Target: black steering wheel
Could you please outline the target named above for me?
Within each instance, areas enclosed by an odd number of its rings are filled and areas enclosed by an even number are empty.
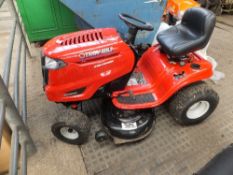
[[[124,13],[120,13],[119,15],[120,19],[124,21],[129,28],[135,28],[139,30],[153,31],[154,29],[154,28],[150,23],[146,22],[145,22],[130,15]]]

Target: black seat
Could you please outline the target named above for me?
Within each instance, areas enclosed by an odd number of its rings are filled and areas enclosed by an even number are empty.
[[[161,45],[164,52],[165,52],[172,57],[178,57],[183,56],[190,52],[198,50],[204,48],[207,44],[213,31],[215,25],[216,19],[214,13],[208,10],[201,8],[192,8],[188,10],[187,10],[184,15],[182,20],[181,23],[168,29],[163,31],[158,34],[157,39],[160,44]]]

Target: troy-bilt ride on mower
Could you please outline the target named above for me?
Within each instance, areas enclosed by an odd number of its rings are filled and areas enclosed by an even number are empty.
[[[187,11],[184,15],[181,24],[172,27],[164,31],[159,33],[157,37],[159,44],[152,46],[148,44],[135,44],[135,40],[138,30],[153,31],[153,26],[136,18],[126,14],[120,14],[120,19],[122,19],[129,28],[127,37],[124,41],[114,28],[108,28],[94,29],[62,35],[55,38],[46,43],[43,49],[42,63],[44,79],[44,89],[49,100],[69,106],[75,107],[82,104],[82,101],[100,97],[103,99],[101,118],[104,130],[96,133],[96,140],[100,141],[106,138],[106,136],[111,136],[115,143],[122,143],[134,141],[142,139],[149,135],[152,130],[154,122],[154,109],[166,103],[169,112],[179,124],[188,125],[197,124],[205,119],[213,112],[217,105],[219,99],[217,93],[202,81],[212,76],[212,67],[210,63],[193,52],[204,47],[205,47],[209,40],[215,25],[215,16],[212,12],[199,8],[194,8]],[[62,121],[55,123],[52,127],[52,131],[56,137],[68,143],[75,144],[82,144],[87,140],[90,128],[90,122],[86,115],[76,110],[77,116],[75,117],[64,116]]]

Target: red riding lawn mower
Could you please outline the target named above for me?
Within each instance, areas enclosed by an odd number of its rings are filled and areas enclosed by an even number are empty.
[[[162,105],[166,104],[167,109],[177,122],[183,125],[191,125],[199,123],[206,119],[216,109],[219,99],[217,93],[213,90],[203,81],[212,76],[212,67],[210,63],[193,52],[206,46],[212,34],[215,24],[215,15],[210,11],[200,8],[193,8],[186,11],[184,15],[181,23],[166,30],[161,32],[157,36],[158,44],[153,46],[144,43],[140,44],[135,44],[135,40],[138,30],[153,31],[153,25],[124,13],[119,15],[120,19],[129,27],[127,37],[123,40],[114,28],[106,28],[94,29],[67,34],[56,37],[45,44],[43,51],[42,62],[44,81],[44,89],[49,100],[58,103],[75,108],[82,105],[83,101],[101,97],[102,101],[101,118],[104,129],[96,132],[96,141],[102,141],[108,137],[112,138],[116,144],[135,141],[143,139],[151,133],[154,123],[154,109]],[[79,110],[68,110],[77,113],[76,117],[63,116],[63,120],[56,123],[52,126],[52,132],[58,138],[68,143],[80,145],[87,141],[90,128],[90,122],[88,117]]]

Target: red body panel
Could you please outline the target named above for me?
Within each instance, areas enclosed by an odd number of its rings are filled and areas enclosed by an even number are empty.
[[[64,61],[66,66],[57,70],[49,70],[48,75],[48,83],[45,87],[45,91],[47,96],[50,101],[61,102],[70,102],[86,100],[91,98],[100,87],[128,73],[132,70],[134,63],[134,55],[130,48],[123,41],[118,34],[115,29],[107,28],[105,29],[97,29],[89,30],[62,35],[51,40],[44,46],[43,52],[44,56]],[[68,96],[66,94],[81,88],[85,88],[84,92],[78,95]]]
[[[150,103],[142,104],[122,104],[118,102],[117,98],[113,98],[113,102],[116,107],[123,109],[139,109],[150,108],[158,106],[162,104],[173,95],[180,89],[192,83],[206,79],[212,76],[212,65],[207,61],[197,55],[193,53],[189,55],[191,61],[186,63],[183,67],[178,63],[168,61],[167,54],[161,53],[159,44],[147,50],[138,63],[136,70],[142,72],[148,84],[144,85],[128,86],[122,91],[114,92],[112,97],[116,97],[120,94],[123,94],[129,90],[135,95],[150,93],[152,93],[154,97],[155,101]],[[200,69],[193,69],[191,66],[192,62],[200,65]],[[182,74],[180,73],[184,72],[184,74],[181,78],[177,78],[173,75]]]
[[[108,28],[104,29],[96,29],[72,33],[70,34],[62,35],[51,40],[44,46],[43,53],[45,56],[65,62],[66,66],[57,70],[48,70],[48,82],[45,88],[46,95],[50,101],[61,102],[76,102],[90,99],[96,93],[98,89],[110,82],[132,71],[135,61],[134,54],[130,47],[121,39],[115,29]],[[192,83],[209,78],[212,74],[212,67],[210,63],[197,55],[193,53],[189,54],[189,60],[182,66],[178,63],[170,62],[166,55],[160,51],[160,46],[156,45],[147,50],[140,59],[135,70],[141,72],[148,84],[140,85],[126,86],[124,90],[113,92],[112,97],[113,104],[117,107],[123,109],[142,109],[155,107],[162,104],[180,89]],[[150,93],[153,94],[155,101],[149,103],[137,104],[123,104],[118,101],[116,97],[123,93],[129,96],[129,90],[135,95]],[[84,89],[79,94],[71,95],[66,94],[80,89]],[[196,69],[190,66],[194,63],[200,65],[200,68]],[[181,74],[183,75],[177,78],[177,74]]]

